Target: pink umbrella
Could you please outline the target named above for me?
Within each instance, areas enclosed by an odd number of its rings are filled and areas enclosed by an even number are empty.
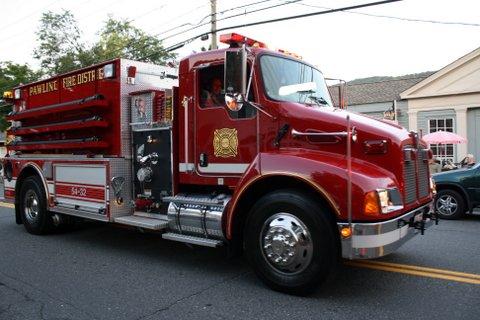
[[[454,133],[442,131],[441,130],[426,135],[422,137],[423,140],[430,144],[455,144],[466,143],[468,139],[466,139],[461,136]],[[446,148],[444,148],[445,152],[444,154],[444,158],[446,158]]]
[[[422,137],[423,140],[430,144],[455,144],[466,143],[468,139],[466,139],[461,136],[454,133],[442,131],[441,130],[426,135]]]

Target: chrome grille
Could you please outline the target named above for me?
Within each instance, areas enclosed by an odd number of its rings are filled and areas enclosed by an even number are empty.
[[[419,156],[417,157],[418,175],[418,193],[420,198],[423,198],[429,195],[429,177],[428,160],[428,156],[427,151],[428,150],[424,149],[423,150],[419,150]]]
[[[404,159],[404,181],[405,185],[404,194],[405,203],[408,204],[413,202],[419,198],[423,198],[428,196],[430,191],[429,188],[429,180],[428,157],[428,149],[415,149],[411,146],[408,146],[403,149]],[[417,188],[417,180],[418,182],[418,191]]]
[[[404,176],[405,188],[404,193],[405,201],[407,204],[412,202],[416,200],[416,192],[417,194],[416,185],[416,174],[415,165],[414,161],[404,161]]]

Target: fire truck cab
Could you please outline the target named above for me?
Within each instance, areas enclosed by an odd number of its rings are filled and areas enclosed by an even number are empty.
[[[15,88],[9,96],[14,109],[8,117],[11,122],[7,155],[3,158],[5,199],[15,204],[16,221],[33,234],[43,234],[72,223],[74,219],[83,218],[131,226],[159,232],[164,239],[211,247],[226,246],[233,251],[244,251],[258,276],[273,289],[298,294],[310,292],[336,268],[339,258],[360,259],[376,258],[391,253],[413,236],[424,231],[435,218],[431,210],[433,189],[428,169],[431,152],[417,134],[394,124],[377,120],[334,107],[322,73],[315,67],[292,55],[267,49],[263,43],[232,33],[220,38],[229,48],[193,54],[181,60],[178,68],[118,59]]]

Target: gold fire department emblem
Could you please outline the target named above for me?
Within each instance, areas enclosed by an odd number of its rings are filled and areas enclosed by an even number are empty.
[[[214,150],[214,155],[217,157],[221,157],[225,158],[232,157],[237,157],[238,141],[238,137],[237,130],[233,128],[223,128],[221,129],[216,129],[214,132],[213,144]]]

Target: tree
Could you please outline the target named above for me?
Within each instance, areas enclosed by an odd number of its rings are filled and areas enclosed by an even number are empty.
[[[66,72],[85,65],[86,61],[81,61],[79,58],[84,56],[85,45],[81,42],[81,33],[77,25],[77,22],[71,12],[65,10],[61,13],[54,13],[50,11],[42,14],[41,25],[37,33],[39,45],[34,51],[34,57],[40,60],[40,64],[42,68],[46,73],[51,75]]]
[[[42,69],[50,75],[66,72],[77,68],[84,67],[106,60],[119,57],[160,64],[175,56],[166,52],[158,38],[154,37],[135,27],[127,20],[119,20],[109,17],[99,32],[99,40],[90,46],[82,40],[82,35],[74,16],[70,11],[65,10],[61,13],[45,12],[41,19],[41,27],[37,33],[39,45],[34,52],[34,57],[40,60]]]
[[[116,20],[111,17],[109,17],[104,26],[100,31],[100,39],[94,47],[93,51],[99,61],[111,59],[119,57],[158,64],[166,63],[166,60],[176,57],[164,49],[160,40],[153,36],[148,35],[143,31],[135,27],[127,20]]]
[[[41,76],[41,72],[32,70],[28,65],[24,64],[17,64],[10,62],[0,62],[0,94],[8,90],[10,90],[14,87],[24,83],[29,83],[38,80]],[[0,100],[0,132],[5,131],[9,125],[5,119],[5,115],[11,111],[10,105],[6,103],[2,100]]]

